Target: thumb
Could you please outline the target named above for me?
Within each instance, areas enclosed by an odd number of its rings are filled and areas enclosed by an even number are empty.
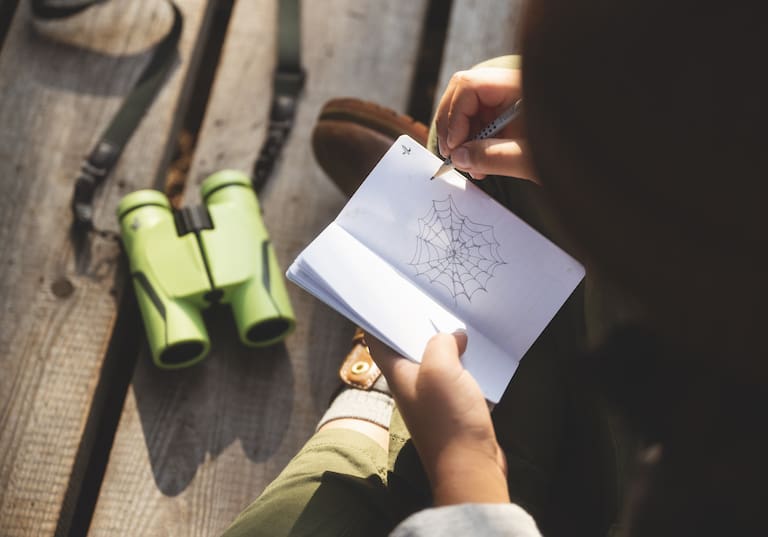
[[[450,155],[453,164],[461,170],[471,172],[475,174],[496,175],[521,178],[536,181],[535,174],[530,161],[527,145],[525,141],[495,138],[487,138],[489,139],[470,141],[453,150]]]
[[[437,334],[430,339],[426,346],[421,365],[422,370],[436,369],[449,370],[458,368],[463,369],[459,359],[466,349],[468,339],[466,333],[462,331],[458,331],[453,334],[441,333]]]

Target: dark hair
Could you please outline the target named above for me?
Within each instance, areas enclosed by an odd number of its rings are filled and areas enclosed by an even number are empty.
[[[765,4],[735,0],[731,2],[656,0],[532,0],[528,5],[523,33],[523,75],[527,129],[537,171],[565,231],[569,233],[592,270],[616,281],[647,305],[652,318],[664,335],[704,353],[729,349],[737,355],[767,353],[762,335],[768,323],[764,304],[768,298],[768,147],[768,77],[763,73],[768,46],[768,21]]]

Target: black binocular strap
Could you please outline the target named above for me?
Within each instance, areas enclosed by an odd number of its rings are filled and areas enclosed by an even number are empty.
[[[183,16],[173,0],[167,0],[173,9],[174,19],[172,27],[156,47],[151,59],[115,116],[89,155],[84,161],[77,179],[71,204],[74,219],[73,226],[75,230],[89,231],[93,229],[93,197],[98,186],[107,178],[145,113],[158,93],[172,65],[183,25]],[[277,64],[273,81],[273,92],[268,133],[255,165],[252,180],[254,190],[258,192],[270,175],[293,125],[298,98],[304,86],[305,72],[301,65],[301,48],[299,0],[280,0],[278,11],[278,23]],[[73,16],[95,5],[109,0],[86,0],[64,4],[53,3],[49,0],[31,0],[32,15],[40,20],[56,20]]]
[[[259,192],[269,177],[293,126],[298,100],[305,83],[305,72],[301,64],[300,0],[281,0],[278,5],[278,24],[277,63],[273,78],[273,91],[267,135],[254,166],[252,177],[252,184],[255,191]]]
[[[93,229],[93,199],[96,188],[106,179],[119,158],[125,146],[158,93],[175,58],[176,48],[182,32],[183,20],[181,12],[172,0],[167,0],[173,10],[174,20],[171,28],[157,45],[151,59],[96,145],[84,161],[75,185],[71,206],[74,218],[73,225],[75,229],[86,231]],[[49,21],[73,16],[106,0],[87,0],[65,4],[58,3],[54,4],[47,0],[31,0],[32,15],[37,19]]]

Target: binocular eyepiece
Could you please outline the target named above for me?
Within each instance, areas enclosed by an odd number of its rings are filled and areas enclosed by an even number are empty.
[[[261,217],[259,205],[248,176],[238,171],[225,170],[210,176],[201,186],[203,205],[174,210],[165,196],[156,190],[140,190],[122,198],[117,211],[124,246],[130,262],[130,270],[154,362],[160,368],[178,368],[191,365],[203,359],[209,351],[210,343],[202,317],[202,310],[214,303],[231,304],[240,339],[245,345],[259,347],[279,342],[294,329],[295,320],[281,271]]]

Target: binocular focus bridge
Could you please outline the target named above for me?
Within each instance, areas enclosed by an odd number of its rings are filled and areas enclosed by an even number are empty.
[[[203,230],[214,228],[210,215],[205,205],[187,206],[173,211],[174,219],[178,236],[183,236],[189,233],[196,233]]]

